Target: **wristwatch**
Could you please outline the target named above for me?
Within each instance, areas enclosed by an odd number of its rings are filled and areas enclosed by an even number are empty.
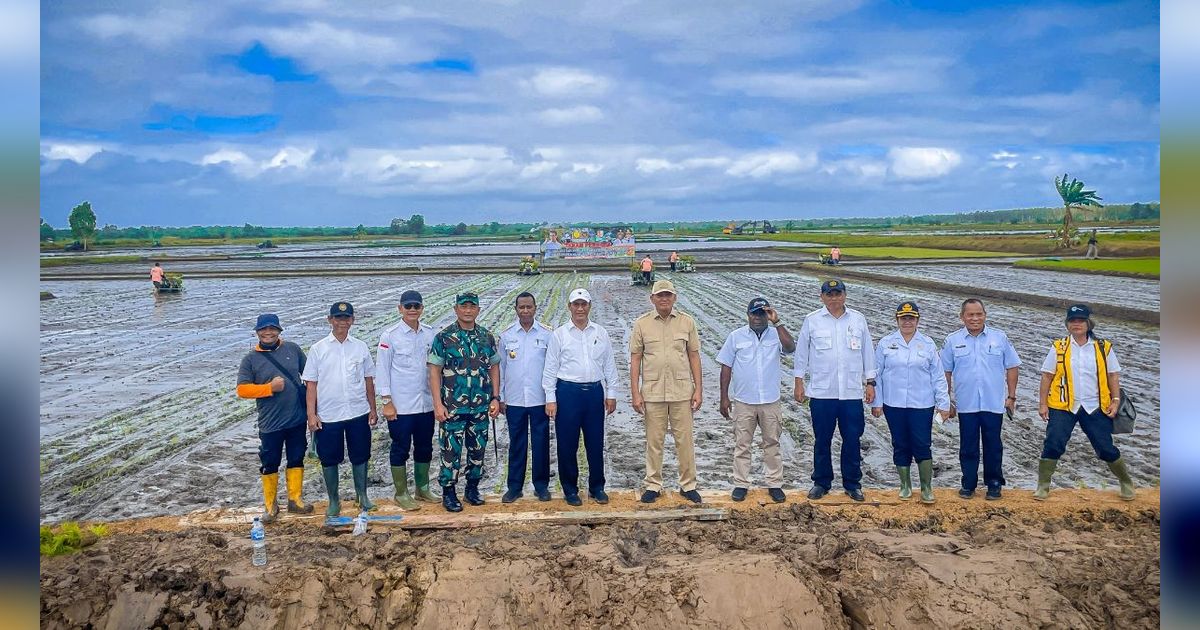
[[[389,395],[383,395],[385,396],[381,396],[381,400],[382,400],[384,404],[388,404],[392,402],[392,397]]]
[[[777,328],[783,325],[784,325],[784,323],[782,319],[780,319],[776,321],[771,323],[772,326]]]
[[[865,384],[872,387],[876,386],[876,380],[874,379],[869,379],[867,380],[866,380]]]
[[[493,395],[490,400],[493,401],[500,401],[500,397],[499,396]]]

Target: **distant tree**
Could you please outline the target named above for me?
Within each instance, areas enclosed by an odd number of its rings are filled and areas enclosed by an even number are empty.
[[[790,220],[785,223],[784,230],[786,232],[792,232],[795,226],[795,222]]]
[[[398,218],[393,218],[389,226],[389,233],[394,234],[402,234],[408,232],[408,223],[404,219]]]
[[[87,250],[88,242],[94,238],[96,227],[96,216],[91,206],[90,202],[86,201],[73,208],[69,216],[69,225],[72,233],[83,246],[85,252]]]
[[[40,221],[39,236],[39,240],[44,241],[53,240],[54,232],[54,228],[43,219],[41,219]]]
[[[497,234],[500,228],[500,224],[494,221],[489,224],[488,229],[491,234]]]
[[[1104,207],[1099,202],[1100,198],[1094,190],[1084,190],[1084,183],[1073,178],[1068,182],[1068,174],[1064,173],[1062,179],[1055,177],[1055,186],[1064,204],[1063,222],[1058,247],[1064,249],[1071,248],[1075,230],[1073,226],[1073,208],[1084,212],[1089,206],[1096,207]]]
[[[425,230],[425,220],[422,214],[413,214],[407,221],[408,232],[418,236]]]
[[[467,224],[461,222],[455,225],[451,233],[454,235],[465,235],[467,232]]]
[[[360,239],[367,235],[367,230],[364,224],[359,224],[355,230],[355,238]]]

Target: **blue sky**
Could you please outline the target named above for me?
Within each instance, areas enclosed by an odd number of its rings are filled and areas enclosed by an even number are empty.
[[[788,218],[926,213],[1056,205],[1052,178],[1068,171],[1111,203],[1159,199],[1159,19],[1157,2],[1062,3],[814,0],[565,3],[557,2],[225,2],[54,2],[41,5],[41,213],[62,228],[72,205],[90,199],[102,224],[380,225],[419,212],[430,222]]]

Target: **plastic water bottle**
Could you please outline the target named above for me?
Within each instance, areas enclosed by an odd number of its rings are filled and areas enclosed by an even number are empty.
[[[366,511],[362,511],[355,519],[352,534],[354,536],[364,535],[367,531],[367,515]]]
[[[252,564],[255,566],[265,566],[267,563],[267,554],[265,536],[265,529],[259,517],[254,517],[250,535],[253,547],[252,556]]]

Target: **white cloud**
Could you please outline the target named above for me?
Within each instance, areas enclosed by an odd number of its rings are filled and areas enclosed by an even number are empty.
[[[315,153],[315,149],[303,149],[289,146],[281,149],[270,159],[266,166],[268,168],[283,168],[287,167],[304,168],[309,162]]]
[[[740,92],[749,96],[779,98],[818,103],[841,102],[874,95],[926,92],[942,85],[941,73],[950,64],[942,59],[923,58],[907,60],[892,60],[876,66],[839,66],[792,72],[762,72],[743,74],[719,74],[713,81],[714,86],[722,90]]]
[[[605,94],[610,89],[610,81],[605,77],[579,69],[562,67],[553,67],[539,70],[532,77],[525,81],[526,85],[539,95],[553,97],[580,97],[597,96]]]
[[[682,166],[665,159],[655,158],[639,158],[635,163],[635,169],[640,172],[650,174],[662,171],[682,170]]]
[[[184,6],[177,6],[169,9],[159,9],[145,15],[119,15],[112,13],[103,13],[79,19],[79,25],[86,33],[101,39],[129,38],[155,48],[165,48],[189,37],[204,34],[213,14],[208,11],[190,11]]]
[[[1005,150],[1001,150],[997,152],[992,154],[991,157],[994,160],[1002,160],[1014,158],[1019,157],[1019,155],[1014,153],[1009,152]]]
[[[103,146],[96,144],[81,144],[59,143],[53,143],[42,146],[42,156],[49,160],[69,160],[80,164],[84,164],[92,157],[103,150]]]
[[[571,173],[581,173],[587,175],[595,175],[600,173],[605,168],[604,165],[593,163],[573,163],[572,166]]]
[[[298,26],[257,29],[243,29],[242,35],[249,40],[261,39],[272,52],[301,59],[317,69],[337,68],[356,65],[387,66],[427,60],[435,56],[436,50],[434,46],[390,36],[379,35],[362,30],[331,25],[322,21],[311,21]],[[335,75],[343,78],[348,82],[354,82],[353,75]]]
[[[947,174],[956,168],[962,161],[961,155],[953,150],[934,147],[898,147],[890,149],[887,156],[891,162],[891,172],[897,177],[903,179],[925,179],[939,177]]]
[[[561,126],[592,123],[602,120],[604,116],[603,112],[596,106],[584,105],[566,108],[552,108],[544,110],[538,113],[539,120],[548,125],[555,126]]]
[[[734,161],[725,172],[729,175],[736,177],[762,178],[777,174],[784,174],[810,170],[816,167],[818,161],[815,153],[798,154],[793,152],[764,152],[746,155]]]

